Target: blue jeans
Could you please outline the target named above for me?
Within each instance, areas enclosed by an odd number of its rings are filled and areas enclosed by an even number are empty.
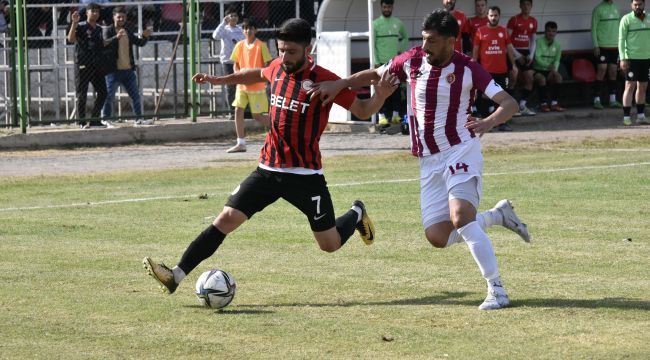
[[[130,69],[128,70],[117,70],[114,72],[106,75],[107,97],[102,110],[101,115],[103,117],[112,117],[112,112],[113,102],[117,86],[121,84],[123,88],[128,94],[132,101],[132,106],[134,114],[139,118],[142,118],[142,107],[135,70]]]

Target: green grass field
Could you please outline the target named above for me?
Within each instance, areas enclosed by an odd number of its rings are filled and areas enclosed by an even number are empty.
[[[417,160],[404,153],[380,156],[326,158],[326,174],[336,209],[340,215],[356,197],[364,200],[377,228],[376,244],[368,248],[355,236],[340,251],[330,254],[319,251],[303,215],[283,201],[276,202],[228,237],[216,254],[198,267],[172,296],[163,295],[140,266],[144,255],[174,265],[185,248],[221,209],[228,193],[256,166],[253,162],[226,168],[131,172],[103,175],[18,178],[0,178],[0,358],[94,359],[124,358],[249,359],[254,358],[311,359],[647,359],[650,353],[650,138],[486,149],[482,211],[505,197],[512,199],[521,217],[528,223],[534,241],[527,245],[506,229],[494,227],[488,232],[494,244],[504,282],[513,307],[488,313],[476,309],[485,296],[485,283],[464,243],[444,250],[432,248],[425,239],[420,221]],[[194,282],[201,272],[216,267],[225,269],[237,279],[237,294],[232,304],[220,312],[201,307],[194,295]],[[207,200],[198,199],[202,193],[210,194]]]

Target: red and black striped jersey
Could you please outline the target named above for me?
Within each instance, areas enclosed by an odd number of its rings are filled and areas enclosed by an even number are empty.
[[[315,64],[312,58],[308,57],[308,65],[304,70],[289,74],[283,68],[281,59],[274,59],[262,72],[263,76],[267,78],[271,84],[271,92],[269,114],[271,123],[260,156],[260,163],[269,167],[282,168],[303,168],[317,170],[322,168],[319,140],[327,124],[332,102],[323,106],[321,100],[316,97],[310,100],[307,92],[314,83],[339,79],[339,77],[330,71]],[[356,93],[348,89],[344,89],[334,98],[334,102],[348,110],[356,98]]]

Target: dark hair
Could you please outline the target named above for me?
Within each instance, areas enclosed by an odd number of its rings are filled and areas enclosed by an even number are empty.
[[[550,29],[557,29],[558,27],[557,23],[553,21],[549,21],[545,23],[545,30]]]
[[[394,0],[381,0],[380,3],[381,5],[385,4],[392,5],[394,4]]]
[[[520,0],[519,3],[520,5],[525,2],[530,2],[532,6],[533,2],[533,0]]]
[[[298,18],[293,18],[285,21],[275,33],[275,37],[279,40],[293,42],[308,46],[311,44],[312,34],[312,30],[310,24],[306,20]]]
[[[457,21],[450,12],[443,9],[436,9],[425,18],[422,27],[422,31],[436,31],[439,35],[449,37],[457,37],[459,30],[459,26]]]
[[[258,29],[256,21],[252,18],[246,18],[242,21],[241,26],[243,28],[253,28]]]
[[[226,9],[225,14],[228,15],[233,14],[233,13],[238,15],[238,11],[236,6],[232,5]]]
[[[492,6],[488,8],[488,11],[495,11],[500,15],[501,13],[500,8],[497,6]]]
[[[125,7],[119,6],[115,7],[114,6],[112,13],[114,15],[118,13],[121,13],[126,14],[126,10]]]
[[[86,7],[87,10],[100,11],[101,11],[101,6],[99,4],[95,3],[89,3]]]

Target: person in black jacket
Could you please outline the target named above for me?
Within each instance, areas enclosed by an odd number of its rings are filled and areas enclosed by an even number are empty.
[[[77,118],[81,121],[80,126],[84,129],[90,126],[102,126],[99,121],[100,111],[107,95],[107,88],[103,73],[100,66],[102,54],[104,47],[101,28],[97,23],[100,13],[101,8],[98,4],[92,3],[88,5],[87,14],[87,21],[80,23],[80,16],[78,12],[73,12],[71,16],[71,25],[66,39],[71,43],[75,43],[75,72],[76,94],[76,108]],[[92,117],[97,119],[92,121],[88,124],[84,119],[86,114],[86,106],[88,87],[89,83],[92,83],[96,93],[96,97],[92,113]]]
[[[107,48],[107,58],[108,58],[106,79],[108,94],[101,114],[103,118],[111,117],[114,95],[117,87],[120,83],[129,95],[132,101],[133,112],[136,116],[136,125],[148,125],[152,123],[150,119],[146,121],[142,118],[142,107],[135,70],[135,64],[132,45],[141,47],[145,45],[152,32],[151,27],[144,30],[141,37],[137,36],[129,29],[125,28],[126,18],[126,10],[122,7],[115,7],[113,10],[113,24],[104,30],[104,43]]]

